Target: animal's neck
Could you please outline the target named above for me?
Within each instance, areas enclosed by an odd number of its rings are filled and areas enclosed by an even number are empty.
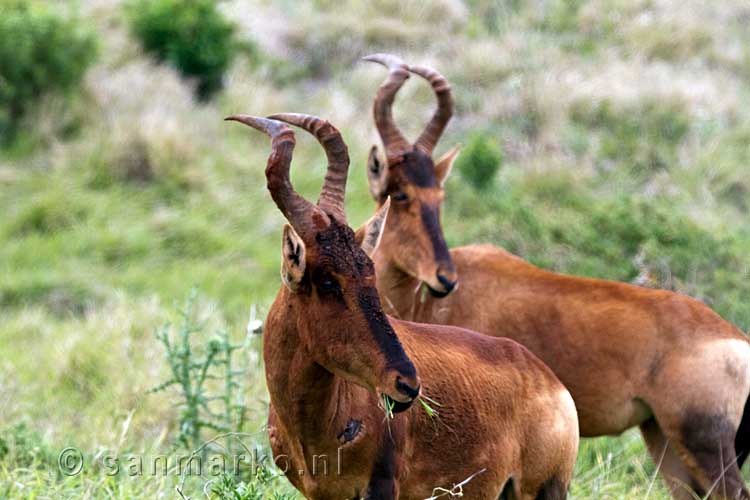
[[[267,383],[272,405],[284,425],[300,435],[326,435],[336,416],[349,401],[344,393],[347,389],[346,383],[314,361],[307,347],[300,337],[298,329],[299,322],[304,320],[298,307],[289,299],[290,292],[283,287],[269,313],[264,334],[264,358]]]
[[[382,245],[374,254],[373,259],[375,267],[378,291],[381,297],[381,302],[386,313],[400,319],[411,320],[415,314],[414,308],[419,300],[421,282],[400,268],[394,257]]]

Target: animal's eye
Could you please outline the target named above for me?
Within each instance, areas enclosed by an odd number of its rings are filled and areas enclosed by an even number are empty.
[[[326,277],[321,280],[318,284],[319,289],[324,292],[330,292],[335,291],[338,287],[338,283],[334,279],[330,277]]]
[[[348,443],[354,440],[360,433],[362,429],[362,421],[353,419],[350,418],[347,423],[346,426],[342,432],[338,434],[338,438],[341,443],[344,444]]]
[[[408,195],[402,192],[397,192],[392,195],[392,199],[396,202],[405,202],[409,200]]]

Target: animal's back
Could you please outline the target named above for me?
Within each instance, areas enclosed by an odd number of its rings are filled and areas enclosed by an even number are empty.
[[[648,334],[657,331],[671,342],[681,336],[686,342],[695,340],[695,335],[721,336],[727,338],[745,337],[742,333],[700,301],[672,291],[648,288],[616,281],[569,275],[542,269],[499,247],[483,244],[455,248],[451,252],[459,271],[461,287],[446,299],[433,301],[436,306],[443,305],[456,311],[462,310],[463,317],[453,319],[450,324],[494,335],[503,335],[503,330],[512,329],[514,316],[528,320],[529,315],[536,315],[540,321],[547,321],[552,328],[569,326],[559,323],[563,316],[576,316],[585,321],[580,326],[598,330],[592,333],[605,333],[602,322],[606,322],[611,329],[619,327],[637,331],[632,322],[648,322]],[[483,323],[486,316],[496,318],[492,321],[493,333],[475,326]],[[630,325],[616,324],[617,317],[629,314]],[[704,325],[711,325],[711,331],[705,331]],[[507,328],[501,324],[506,321],[511,321]],[[479,308],[489,309],[484,315]]]
[[[509,337],[526,346],[550,367],[570,391],[576,402],[582,434],[588,436],[619,433],[632,426],[639,425],[653,416],[653,400],[663,399],[662,385],[655,383],[677,370],[670,367],[689,361],[687,371],[698,379],[712,379],[714,360],[718,359],[737,366],[744,366],[749,362],[745,335],[699,301],[674,292],[650,289],[612,281],[571,276],[541,269],[501,249],[488,245],[455,248],[452,252],[462,285],[445,299],[426,298],[415,319],[419,321],[462,326],[488,335]],[[702,363],[697,360],[708,348],[712,354],[712,362]],[[687,385],[695,387],[695,380]]]
[[[455,473],[460,467],[466,475],[487,468],[485,481],[504,470],[511,475],[519,488],[533,489],[538,485],[553,478],[567,486],[573,467],[578,445],[578,428],[576,412],[571,396],[548,367],[526,348],[509,339],[491,337],[456,327],[429,325],[393,320],[393,325],[420,373],[425,401],[438,414],[430,416],[429,411],[417,405],[412,410],[417,439],[416,446],[439,458],[439,462],[444,469],[444,486],[462,480]],[[500,482],[505,480],[499,476],[494,479]]]

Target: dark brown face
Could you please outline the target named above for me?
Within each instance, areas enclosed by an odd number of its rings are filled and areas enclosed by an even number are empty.
[[[414,365],[406,354],[395,332],[388,321],[382,309],[376,287],[373,263],[355,240],[354,232],[347,226],[337,223],[333,218],[330,226],[315,235],[315,245],[309,245],[306,254],[306,271],[296,295],[305,303],[305,311],[309,313],[304,325],[299,325],[311,352],[318,362],[333,372],[388,397],[397,404],[395,410],[404,410],[410,406],[419,394],[420,385]]]
[[[415,149],[402,156],[400,161],[392,163],[380,177],[381,183],[377,198],[380,203],[391,196],[391,206],[382,238],[381,249],[386,252],[403,271],[425,283],[434,296],[443,297],[449,294],[457,285],[458,277],[443,235],[440,219],[440,210],[444,195],[442,185],[441,170],[436,168],[432,158]],[[373,158],[371,154],[369,169],[383,168],[373,164]]]
[[[369,220],[361,234],[362,248],[356,240],[354,232],[347,226],[344,208],[344,196],[349,165],[348,150],[338,130],[325,120],[309,115],[282,113],[272,119],[246,115],[235,115],[228,118],[264,132],[271,137],[272,151],[266,166],[267,187],[274,201],[289,222],[283,229],[281,277],[289,291],[289,307],[298,306],[297,328],[303,343],[315,361],[332,372],[377,392],[393,403],[393,411],[402,411],[408,408],[419,395],[420,385],[414,365],[406,354],[382,309],[376,288],[373,263],[363,249],[374,252],[388,211],[387,203]],[[315,136],[326,152],[328,167],[318,203],[313,205],[294,190],[289,179],[289,170],[296,139],[287,122],[303,128]]]

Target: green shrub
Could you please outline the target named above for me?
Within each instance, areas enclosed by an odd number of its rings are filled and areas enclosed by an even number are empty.
[[[129,18],[132,31],[147,52],[175,67],[186,77],[197,78],[197,92],[200,98],[205,99],[221,88],[223,76],[236,54],[239,47],[234,41],[234,27],[218,10],[215,0],[132,0],[128,6]]]
[[[41,3],[5,0],[0,7],[0,139],[6,141],[14,135],[22,119],[42,96],[55,93],[64,94],[77,89],[87,69],[94,60],[96,53],[96,43],[92,35],[82,29],[75,20],[67,19]]]
[[[457,168],[463,178],[467,180],[475,189],[483,189],[492,183],[493,179],[500,167],[503,161],[503,156],[502,151],[494,139],[486,133],[476,133],[470,138],[468,144],[461,153],[457,160]]]

